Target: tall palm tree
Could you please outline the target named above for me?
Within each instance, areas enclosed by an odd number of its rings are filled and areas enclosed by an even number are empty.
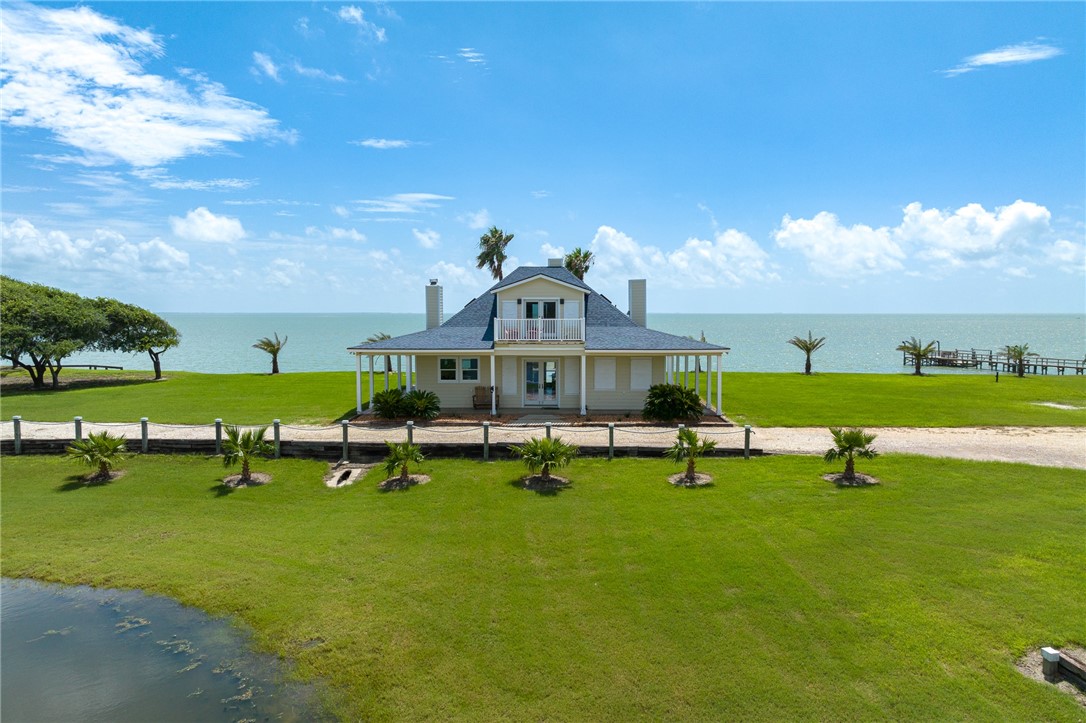
[[[421,464],[425,459],[420,446],[407,442],[397,443],[386,441],[389,452],[385,459],[386,474],[390,476],[398,469],[400,473],[399,481],[405,485],[409,480],[409,464]]]
[[[896,349],[896,350],[913,356],[915,368],[914,375],[922,375],[921,368],[922,361],[932,355],[937,350],[937,343],[933,341],[925,345],[922,341],[914,337],[910,337],[909,341],[903,341]]]
[[[385,382],[385,390],[389,390],[389,375],[391,368],[391,355],[384,355],[385,364],[384,368]],[[367,338],[365,342],[377,342],[387,340],[393,338],[387,333],[382,331],[374,334]]]
[[[1028,343],[1018,345],[1009,345],[1004,348],[1004,353],[1010,361],[1014,362],[1016,366],[1016,373],[1019,378],[1024,377],[1025,369],[1025,360],[1027,356],[1038,356],[1038,353],[1030,352]]]
[[[477,259],[477,269],[487,267],[494,278],[500,282],[503,278],[502,263],[507,259],[505,249],[509,242],[514,238],[514,234],[507,234],[496,226],[492,226],[487,233],[480,237],[479,245],[480,249]]]
[[[253,344],[253,348],[259,349],[271,355],[272,359],[272,374],[276,374],[280,373],[278,362],[278,356],[283,347],[284,347],[289,339],[285,336],[281,341],[276,332],[274,336],[274,341],[267,337],[259,339],[257,343]]]
[[[123,436],[117,437],[112,436],[108,431],[98,433],[90,432],[86,440],[75,440],[65,449],[65,457],[83,463],[84,465],[97,468],[97,472],[91,479],[95,481],[107,481],[110,477],[110,472],[115,462],[126,458],[126,440]]]
[[[583,281],[585,275],[590,268],[593,261],[593,253],[578,247],[564,257],[564,267],[579,279]]]
[[[823,346],[825,341],[826,337],[814,338],[810,330],[806,339],[798,336],[794,336],[786,342],[792,345],[804,352],[806,356],[804,375],[810,375],[812,367],[811,360],[811,354]]]
[[[686,462],[685,482],[692,483],[696,482],[696,461],[716,447],[717,441],[706,438],[699,438],[696,432],[687,426],[679,430],[676,443],[664,452],[665,457],[677,463]]]
[[[838,428],[830,428],[834,441],[835,446],[829,449],[824,455],[824,461],[832,462],[842,459],[846,460],[843,480],[850,482],[855,481],[855,473],[854,458],[872,459],[877,456],[877,452],[869,447],[877,435],[867,433],[861,428],[842,429]]]
[[[560,437],[548,438],[536,438],[532,437],[522,445],[510,445],[510,449],[513,454],[521,458],[532,474],[539,470],[541,481],[545,483],[551,480],[550,472],[552,468],[557,469],[569,464],[579,451],[576,445],[565,443]]]
[[[239,462],[242,466],[240,482],[246,484],[251,481],[251,461],[258,456],[268,456],[274,453],[274,446],[263,438],[267,430],[266,425],[256,430],[248,430],[242,433],[236,425],[226,425],[226,438],[223,442],[223,459],[224,467],[229,467]]]

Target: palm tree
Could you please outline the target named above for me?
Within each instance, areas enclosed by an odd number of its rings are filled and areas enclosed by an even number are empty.
[[[115,462],[126,458],[126,440],[123,436],[115,437],[106,431],[98,433],[90,432],[86,440],[75,440],[65,449],[65,457],[82,463],[87,466],[96,467],[98,472],[90,479],[96,481],[107,481],[110,477],[110,472]]]
[[[367,338],[365,342],[372,343],[387,340],[393,338],[387,333],[382,331],[374,334]],[[385,390],[389,390],[389,375],[391,368],[391,355],[384,355],[385,364],[384,368],[385,382]]]
[[[811,362],[811,354],[823,346],[825,341],[826,337],[814,338],[810,330],[806,339],[798,336],[794,336],[786,342],[792,345],[804,352],[806,356],[804,375],[810,375],[812,367]]]
[[[835,446],[827,451],[824,455],[824,461],[833,462],[841,459],[845,459],[845,468],[842,479],[852,483],[855,479],[855,473],[854,458],[873,459],[878,453],[869,446],[875,439],[877,435],[867,433],[861,428],[851,428],[847,429],[835,428],[829,428],[834,440]]]
[[[1004,348],[1004,353],[1010,361],[1014,362],[1016,366],[1016,372],[1018,377],[1024,377],[1025,369],[1025,360],[1027,356],[1038,356],[1038,353],[1030,352],[1028,343],[1018,345],[1009,345]]]
[[[243,465],[239,482],[246,484],[250,482],[252,478],[250,466],[252,460],[258,456],[267,456],[274,453],[274,446],[263,438],[267,430],[266,425],[256,430],[248,430],[242,433],[237,425],[226,425],[226,438],[223,442],[223,457],[224,467],[230,467],[239,462]]]
[[[272,374],[276,374],[280,373],[278,362],[278,355],[289,339],[285,336],[281,341],[276,332],[274,341],[267,337],[259,339],[257,343],[253,345],[253,348],[259,349],[270,354],[272,358]]]
[[[921,368],[922,361],[932,355],[937,350],[937,342],[930,342],[926,345],[920,340],[911,336],[909,341],[904,341],[895,349],[906,354],[912,355],[915,366],[915,370],[914,375],[922,375]]]
[[[683,480],[688,483],[696,483],[696,461],[705,455],[716,447],[717,441],[706,438],[699,438],[696,432],[687,426],[678,430],[677,440],[675,444],[664,452],[665,457],[677,463],[685,461],[687,466]]]
[[[397,443],[386,441],[389,452],[385,459],[386,474],[391,477],[398,467],[400,473],[399,480],[401,484],[406,484],[409,480],[409,464],[421,464],[425,459],[420,446],[407,442]]]
[[[477,269],[487,267],[494,278],[499,281],[503,280],[502,263],[507,259],[505,249],[509,242],[514,238],[514,234],[508,234],[493,225],[488,232],[480,237],[479,245],[480,249],[477,259]]]
[[[577,446],[563,442],[559,436],[552,438],[532,438],[521,445],[511,445],[510,449],[514,455],[522,459],[533,475],[538,471],[542,482],[549,482],[551,478],[550,473],[552,468],[557,469],[568,465],[579,451]]]
[[[583,281],[585,275],[590,268],[593,261],[593,253],[578,247],[564,257],[564,267],[579,279]]]

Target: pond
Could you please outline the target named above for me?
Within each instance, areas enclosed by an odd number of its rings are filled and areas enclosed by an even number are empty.
[[[284,681],[286,667],[276,657],[254,654],[247,646],[246,636],[224,619],[216,619],[170,599],[134,592],[54,585],[5,578],[0,581],[0,716],[4,721],[257,721],[307,721],[323,719],[314,688]]]

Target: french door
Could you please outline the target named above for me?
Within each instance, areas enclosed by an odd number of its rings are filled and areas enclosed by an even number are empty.
[[[525,360],[525,368],[524,405],[529,406],[558,406],[558,360]]]

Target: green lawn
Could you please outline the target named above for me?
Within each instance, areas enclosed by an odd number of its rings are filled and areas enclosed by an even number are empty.
[[[995,426],[1086,426],[1086,376],[1029,376],[1022,378],[1001,374],[998,384],[992,375],[937,373],[916,377],[909,374],[821,374],[725,372],[722,403],[726,415],[736,423],[763,426],[904,426],[927,427]],[[1038,405],[1038,401],[1074,406],[1074,411]],[[704,396],[704,373],[699,387]]]
[[[255,469],[275,474],[271,485],[224,494],[216,482],[225,473],[217,459],[147,456],[126,461],[127,476],[106,486],[84,488],[75,478],[76,469],[60,458],[6,456],[1,461],[3,575],[146,589],[219,613],[235,614],[256,631],[256,644],[297,661],[299,674],[329,681],[331,709],[346,719],[660,720],[923,719],[1081,720],[1083,708],[1050,687],[1021,677],[1012,662],[1029,647],[1086,642],[1085,550],[1086,472],[888,455],[859,466],[883,481],[877,488],[839,489],[818,478],[831,468],[816,458],[711,459],[698,466],[716,477],[715,487],[675,489],[663,480],[679,468],[662,460],[578,460],[564,472],[574,485],[550,497],[514,487],[523,468],[510,462],[434,461],[422,466],[433,482],[401,492],[379,493],[377,471],[352,488],[329,491],[320,481],[325,465],[301,460],[261,461]]]
[[[917,377],[906,374],[816,374],[727,372],[724,376],[723,402],[726,415],[737,423],[764,426],[988,426],[1011,425],[1042,426],[1086,426],[1086,376],[1043,377],[1002,375],[998,384],[991,375],[936,374]],[[78,382],[73,388],[39,392],[6,388],[0,400],[0,417],[20,416],[31,421],[67,421],[78,415],[89,421],[133,422],[146,415],[153,422],[207,424],[217,417],[236,424],[268,423],[277,417],[287,424],[327,424],[354,414],[355,381],[353,372],[217,375],[170,371],[165,381],[151,382],[149,372],[123,372],[117,382],[106,386],[85,386],[80,383],[119,375],[115,372],[65,371],[61,379]],[[1038,405],[1041,401],[1078,407],[1070,411]],[[368,375],[363,375],[363,398],[368,400]],[[383,375],[377,374],[374,385],[383,390]],[[704,395],[704,374],[699,387]]]

